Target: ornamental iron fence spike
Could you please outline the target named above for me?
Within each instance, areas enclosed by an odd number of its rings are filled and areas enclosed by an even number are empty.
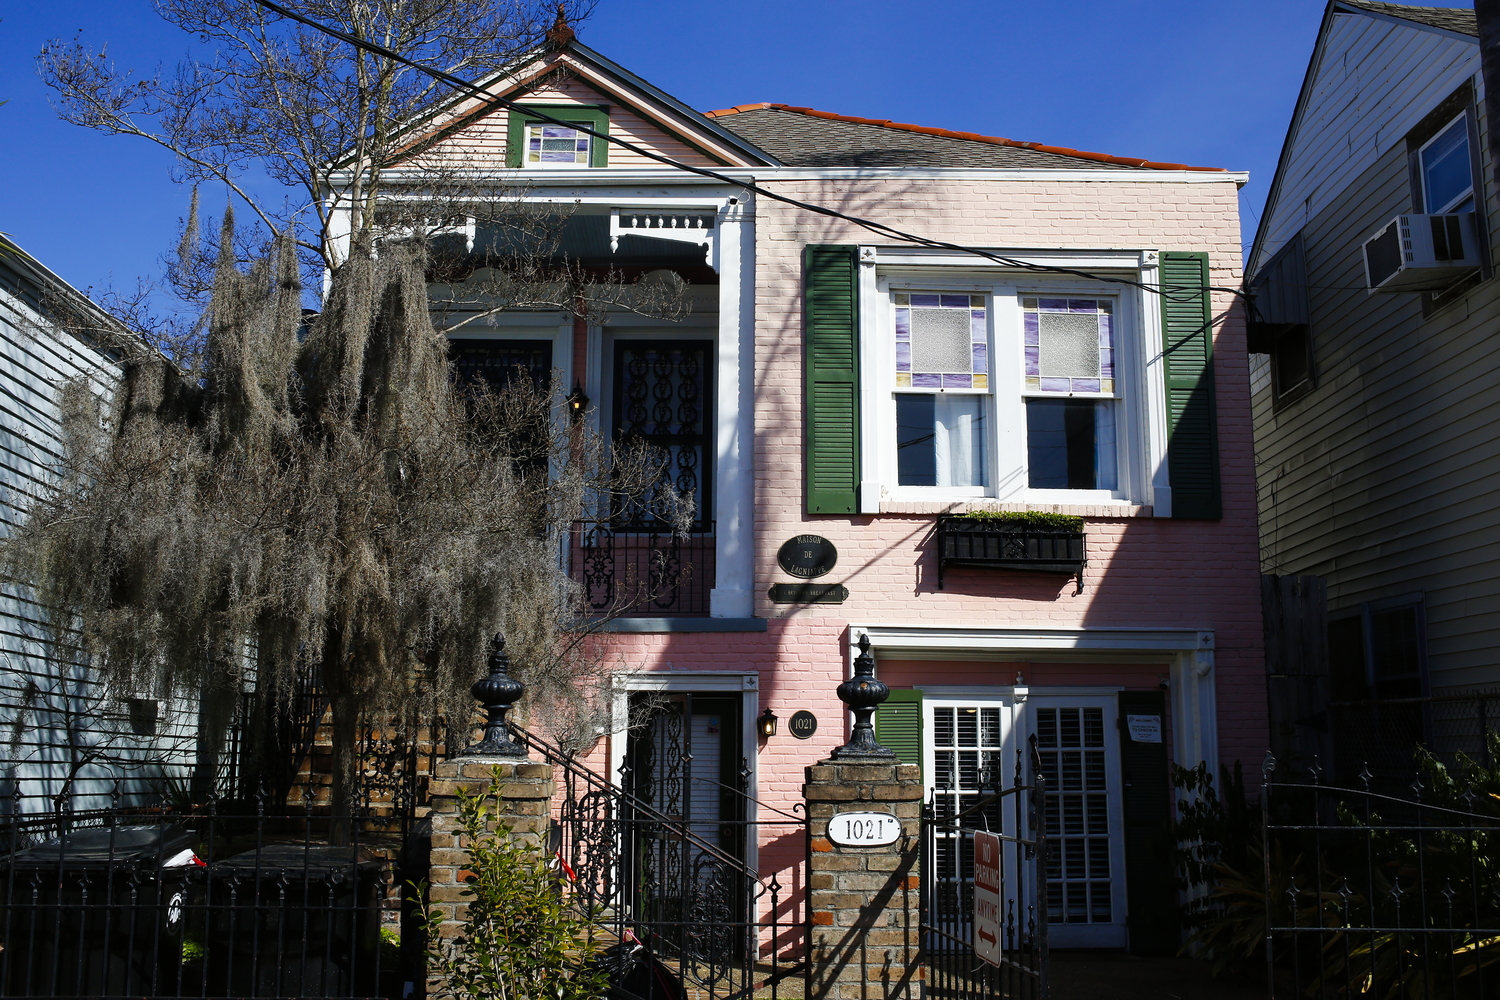
[[[874,676],[875,663],[868,634],[862,634],[858,642],[859,653],[854,662],[854,676],[840,684],[837,689],[838,697],[849,706],[856,718],[849,741],[833,751],[829,759],[835,762],[852,761],[897,762],[896,754],[876,741],[871,720],[876,708],[889,697],[889,687]]]
[[[471,694],[484,708],[487,715],[484,738],[461,751],[463,756],[498,757],[519,760],[527,759],[527,750],[510,736],[506,715],[525,692],[525,684],[509,676],[509,658],[505,651],[505,641],[502,633],[497,633],[492,641],[488,662],[489,673],[471,686]]]
[[[1277,766],[1277,762],[1274,754],[1268,751],[1263,760],[1261,766],[1262,779],[1263,783],[1268,783]]]

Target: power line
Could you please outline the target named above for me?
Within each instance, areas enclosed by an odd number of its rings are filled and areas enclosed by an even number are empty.
[[[534,119],[578,131],[673,168],[705,177],[754,193],[758,196],[816,214],[850,223],[884,238],[919,246],[977,256],[1007,267],[1035,272],[1061,274],[1120,284],[1156,294],[1168,294],[1170,290],[1196,293],[1202,290],[1226,292],[1250,301],[1243,289],[1221,286],[1187,286],[1151,285],[1131,279],[1003,256],[980,248],[965,246],[906,232],[884,223],[845,213],[829,207],[802,201],[711,169],[684,163],[616,136],[599,133],[579,123],[556,118],[532,106],[521,104],[488,92],[466,80],[407,58],[392,50],[289,10],[270,0],[254,0],[261,7],[363,50],[412,68],[469,95],[498,106],[519,111]]]

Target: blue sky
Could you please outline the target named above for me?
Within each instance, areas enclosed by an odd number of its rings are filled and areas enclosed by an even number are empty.
[[[700,110],[769,101],[1151,159],[1250,171],[1252,180],[1241,196],[1245,241],[1252,236],[1324,7],[1322,0],[1051,0],[599,0],[596,14],[579,29],[582,41]],[[188,192],[172,182],[171,156],[137,139],[100,136],[58,121],[33,66],[44,41],[81,32],[88,43],[106,44],[116,63],[147,71],[176,62],[194,42],[155,15],[149,0],[60,0],[50,3],[12,1],[0,4],[0,110],[1,229],[77,287],[133,286],[136,276],[155,273],[187,204]]]

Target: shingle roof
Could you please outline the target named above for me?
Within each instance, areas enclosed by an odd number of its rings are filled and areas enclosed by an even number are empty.
[[[1135,168],[1221,170],[1082,151],[1067,148],[882,120],[853,117],[781,104],[762,103],[706,112],[707,116],[790,166],[1062,168],[1106,169]]]
[[[1437,28],[1478,37],[1475,13],[1472,8],[1459,8],[1412,6],[1369,0],[1340,0],[1340,5],[1394,17]]]

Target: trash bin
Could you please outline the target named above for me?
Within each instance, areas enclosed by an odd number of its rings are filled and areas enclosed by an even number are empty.
[[[6,996],[82,996],[176,994],[179,983],[185,915],[199,891],[202,868],[192,849],[194,837],[182,827],[163,825],[94,828],[71,833],[34,848],[0,856],[0,962]]]
[[[211,995],[246,997],[328,997],[373,995],[377,986],[384,863],[364,848],[295,845],[270,845],[232,857],[210,867],[205,905],[207,920],[205,947]]]

